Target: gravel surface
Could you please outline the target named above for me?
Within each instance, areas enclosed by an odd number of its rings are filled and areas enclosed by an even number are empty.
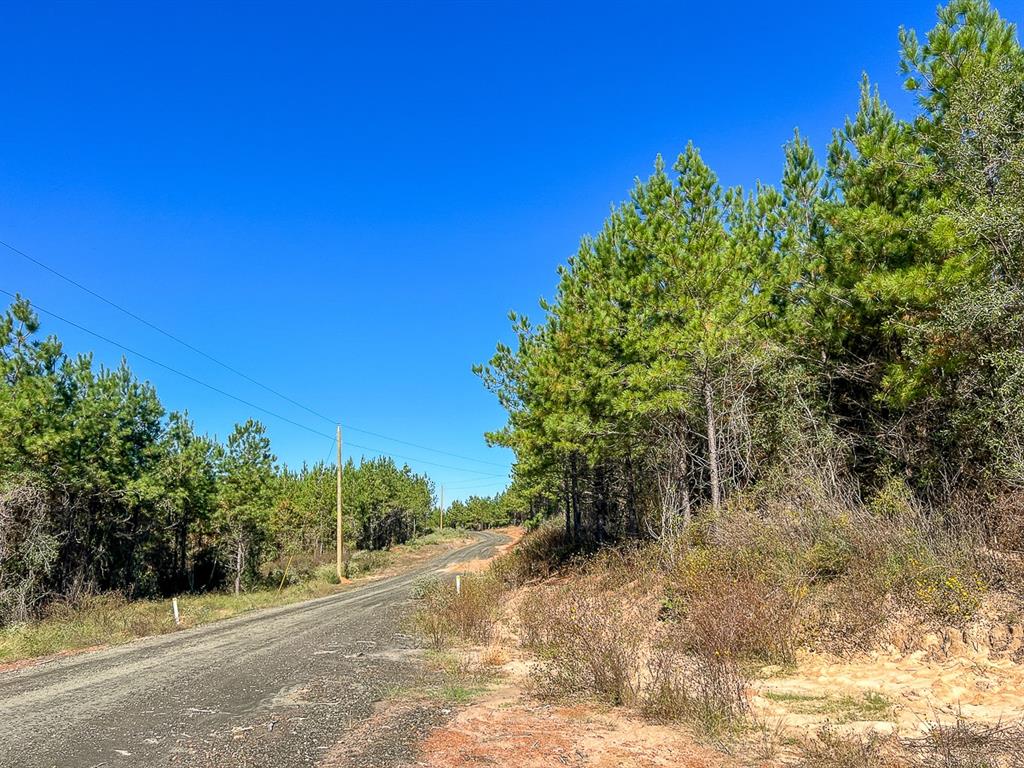
[[[454,708],[436,700],[390,701],[360,724],[346,731],[341,740],[322,763],[320,768],[407,768],[416,764],[417,750],[423,737],[437,727],[451,720],[454,715]]]
[[[487,556],[504,541],[503,536],[485,531],[472,544],[433,559],[411,571],[321,599],[258,612],[214,624],[0,674],[0,766],[15,768],[119,768],[125,766],[186,766],[193,768],[240,766],[309,767],[326,761],[338,744],[372,726],[376,705],[393,689],[419,682],[425,668],[416,641],[403,627],[412,586],[419,578],[454,563]],[[401,739],[375,739],[379,746],[346,763],[355,766],[385,765],[408,750],[409,734],[434,722],[436,714],[419,710],[404,723]]]

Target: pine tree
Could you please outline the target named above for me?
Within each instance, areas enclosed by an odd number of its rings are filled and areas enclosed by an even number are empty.
[[[235,594],[239,593],[246,574],[252,575],[259,562],[260,549],[264,544],[268,535],[270,515],[275,499],[274,475],[276,458],[271,451],[265,428],[260,422],[250,419],[243,424],[237,425],[228,439],[221,463],[217,523],[220,532],[230,546]]]

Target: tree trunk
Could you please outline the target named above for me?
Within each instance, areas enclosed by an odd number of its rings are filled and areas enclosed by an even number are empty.
[[[571,504],[569,486],[568,469],[563,474],[563,493],[564,505],[565,527],[565,538],[567,542],[572,539],[572,527]]]
[[[573,515],[573,531],[572,540],[577,543],[580,540],[581,530],[581,513],[578,483],[578,467],[575,455],[571,459],[570,472],[571,495]]]
[[[719,462],[716,424],[714,410],[713,391],[710,379],[705,374],[704,391],[707,425],[708,455],[712,506],[715,511],[719,510],[721,504],[720,485]]]
[[[592,505],[594,521],[594,532],[597,542],[603,542],[605,538],[606,519],[609,511],[607,474],[605,465],[603,460],[596,465],[594,476],[594,501]]]
[[[242,569],[243,565],[243,543],[240,538],[237,542],[236,555],[236,572],[234,584],[234,593],[236,596],[240,594]]]
[[[689,458],[688,454],[689,448],[687,436],[688,429],[685,420],[685,416],[681,415],[679,421],[679,485],[681,501],[680,508],[683,518],[684,526],[689,524],[692,514],[692,506],[689,481]]]
[[[634,538],[639,536],[639,518],[636,501],[636,490],[634,480],[634,469],[631,454],[627,454],[625,472],[626,511],[625,509],[626,519],[627,535]]]
[[[187,513],[180,518],[177,534],[175,548],[175,589],[179,589],[181,585],[189,581],[188,566],[188,533],[190,520]]]

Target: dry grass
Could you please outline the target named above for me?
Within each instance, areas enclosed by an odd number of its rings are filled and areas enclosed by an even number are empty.
[[[531,651],[541,651],[549,644],[550,640],[548,631],[550,624],[549,618],[551,613],[550,596],[555,590],[547,587],[539,586],[535,588],[524,590],[515,608],[515,626],[520,646]]]
[[[641,710],[648,718],[660,721],[680,721],[689,723],[703,736],[718,739],[732,732],[748,713],[747,689],[748,681],[739,664],[733,659],[714,655],[686,654],[680,651],[676,642],[667,639],[652,650],[648,664],[648,675],[644,682]]]
[[[484,667],[496,668],[502,666],[508,662],[509,658],[505,651],[501,647],[495,646],[491,646],[482,651],[479,657],[479,663]]]
[[[1019,722],[1010,724],[972,723],[958,717],[954,723],[937,722],[929,725],[924,735],[918,738],[842,736],[828,729],[819,732],[817,737],[801,744],[796,767],[801,768],[1021,768],[1024,764],[1024,726]]]
[[[422,602],[414,614],[413,621],[418,631],[426,638],[433,649],[440,650],[449,647],[456,639],[484,644],[491,640],[498,617],[499,597],[503,589],[501,582],[490,571],[480,574],[468,574],[461,578],[461,591],[457,591],[454,578],[434,579],[420,586],[418,592]]]
[[[915,765],[939,768],[1021,768],[1024,764],[1024,723],[971,723],[959,716],[953,724],[937,723],[930,725],[925,735],[917,739],[904,739],[901,743],[904,749],[914,757]]]
[[[732,729],[747,710],[747,681],[735,657],[719,651],[718,643],[696,643],[673,621],[659,621],[661,580],[651,577],[650,550],[613,551],[595,559],[561,585],[539,585],[526,589],[517,603],[516,626],[521,646],[537,653],[542,662],[535,673],[538,693],[549,697],[594,696],[610,704],[634,707],[656,721],[687,721],[704,735],[719,736]]]
[[[569,561],[573,554],[573,549],[566,541],[563,527],[555,521],[549,521],[523,537],[514,549],[499,557],[491,564],[491,572],[508,588],[514,588],[549,577]]]
[[[796,768],[910,768],[909,764],[900,756],[898,747],[892,741],[876,737],[863,738],[852,736],[844,736],[826,728],[818,733],[817,738],[804,742],[799,749],[799,755],[795,764]]]
[[[701,565],[691,570],[692,559],[684,560],[683,573],[670,574],[670,584],[666,607],[679,625],[684,647],[702,657],[759,661],[770,664],[785,664],[793,661],[794,655],[800,594],[787,591],[783,586],[773,584],[762,574],[736,574],[721,571],[706,560],[707,551],[698,553]]]
[[[632,705],[637,703],[640,693],[639,675],[642,663],[642,655],[651,625],[651,611],[641,603],[602,589],[599,583],[583,581],[559,592],[551,604],[546,625],[540,634],[544,637],[542,653],[545,663],[541,668],[540,675],[543,691],[556,696],[581,693],[595,695],[615,705]]]

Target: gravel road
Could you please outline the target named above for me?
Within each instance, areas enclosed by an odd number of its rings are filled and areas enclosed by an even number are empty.
[[[127,766],[186,766],[190,768],[244,766],[287,768],[318,765],[337,742],[373,714],[374,704],[394,688],[415,681],[423,668],[416,642],[403,627],[412,585],[426,574],[457,562],[488,556],[505,540],[499,534],[484,532],[472,544],[437,557],[403,574],[377,581],[326,598],[257,612],[206,626],[53,661],[0,675],[0,766],[15,768],[119,768]]]

